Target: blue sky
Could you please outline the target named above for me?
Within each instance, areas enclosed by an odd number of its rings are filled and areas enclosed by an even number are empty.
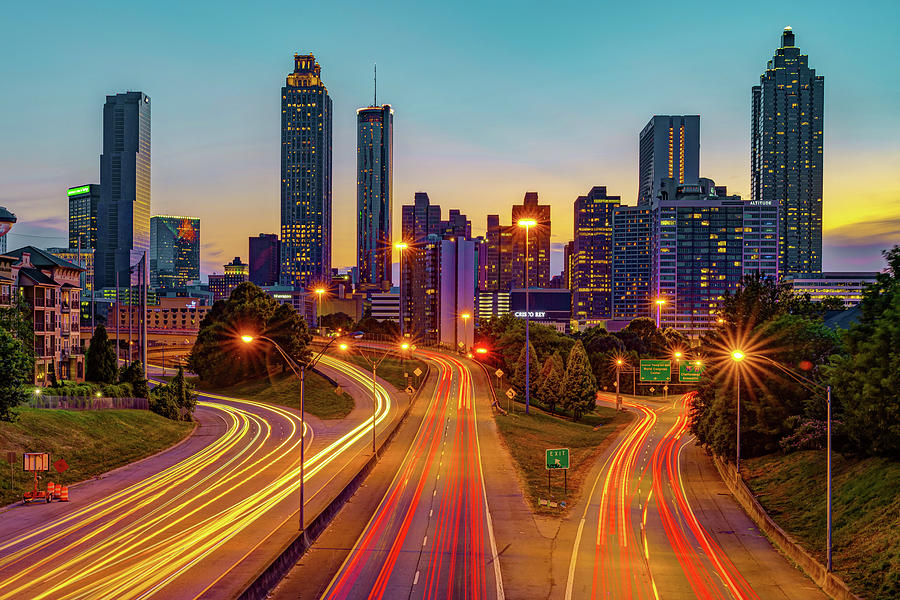
[[[897,3],[872,1],[858,6],[830,2],[678,3],[630,3],[173,3],[51,2],[7,11],[9,26],[0,40],[0,133],[0,203],[20,216],[9,246],[64,244],[67,213],[65,187],[98,181],[103,96],[131,88],[152,96],[152,212],[201,216],[204,272],[215,270],[236,254],[247,258],[247,236],[279,230],[279,92],[295,51],[316,53],[334,104],[334,264],[349,265],[355,261],[355,109],[372,101],[372,63],[379,63],[379,100],[395,107],[394,214],[420,190],[445,208],[460,208],[470,216],[476,233],[483,230],[488,211],[509,218],[509,207],[531,189],[552,205],[553,241],[561,245],[571,236],[573,199],[598,184],[632,204],[636,193],[637,134],[652,114],[701,114],[701,173],[741,195],[749,194],[749,92],[777,45],[782,27],[791,25],[811,65],[826,78],[825,157],[826,270],[879,269],[881,248],[900,240],[900,81]]]

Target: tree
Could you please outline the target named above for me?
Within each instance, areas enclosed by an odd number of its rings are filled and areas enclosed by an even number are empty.
[[[840,402],[845,432],[855,452],[864,455],[886,456],[895,460],[900,459],[900,347],[900,245],[883,253],[889,265],[887,272],[879,275],[875,283],[867,291],[860,305],[861,319],[843,335],[849,354],[833,357],[825,373],[833,387],[833,396]]]
[[[86,379],[95,383],[112,384],[116,383],[118,373],[115,351],[108,337],[106,330],[102,324],[96,327],[86,354]]]
[[[573,417],[577,422],[583,415],[593,410],[596,406],[596,397],[597,387],[586,352],[582,344],[579,340],[572,348],[569,354],[565,374],[562,385],[562,395],[563,407],[572,413]]]
[[[34,335],[34,331],[32,319],[32,309],[22,298],[17,296],[14,302],[8,307],[0,307],[0,328],[3,328],[28,347],[32,346]]]
[[[538,384],[538,396],[541,401],[551,412],[555,412],[556,406],[560,401],[562,383],[565,372],[565,366],[559,353],[552,353],[545,361],[541,369]]]
[[[129,383],[132,387],[133,393],[135,397],[145,398],[149,398],[149,388],[147,379],[144,376],[142,364],[138,361],[134,361],[126,367],[122,368],[119,378],[119,383]]]
[[[525,350],[524,345],[520,351],[515,366],[511,380],[511,384],[517,391],[524,396],[526,385],[526,371]],[[529,375],[528,379],[530,396],[532,399],[537,398],[538,390],[538,373],[540,365],[533,345],[529,344],[528,348],[530,353],[529,360]]]
[[[156,386],[150,393],[150,410],[172,420],[183,420],[190,421],[196,406],[197,398],[193,385],[185,379],[183,369],[179,368],[178,372],[170,383]]]
[[[243,343],[240,338],[245,334],[255,337],[266,336],[277,342],[290,357],[298,362],[305,362],[309,357],[308,345],[311,337],[302,318],[292,307],[279,304],[254,284],[247,282],[237,286],[227,300],[216,302],[201,322],[197,339],[188,359],[188,367],[203,380],[215,386],[224,386],[266,375],[268,371],[267,357],[271,357],[285,369],[288,363],[269,344],[262,342],[249,345]]]
[[[34,367],[34,358],[30,343],[25,344],[4,327],[0,327],[0,421],[12,421],[15,415],[11,410],[26,399],[28,392],[26,386],[33,381]]]
[[[320,319],[320,323],[323,328],[333,330],[341,329],[349,332],[353,325],[353,319],[347,314],[343,312],[334,313],[321,315]]]

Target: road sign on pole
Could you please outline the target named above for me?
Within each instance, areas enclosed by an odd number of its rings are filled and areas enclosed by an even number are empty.
[[[495,372],[496,377],[498,378],[502,378],[504,374],[504,372],[500,369],[498,368]]]
[[[667,360],[645,359],[640,360],[640,378],[641,382],[668,382],[671,378],[671,361]]]
[[[421,369],[417,367],[413,372],[416,377],[420,377],[422,375],[422,371]]]
[[[548,449],[545,451],[546,457],[546,470],[563,469],[568,469],[570,465],[568,448],[564,448],[560,449]]]
[[[702,373],[704,369],[704,365],[687,362],[681,362],[679,368],[679,381],[683,383],[692,383],[699,382]]]
[[[516,396],[516,392],[513,388],[509,388],[506,392],[506,396],[510,399],[514,398]]]

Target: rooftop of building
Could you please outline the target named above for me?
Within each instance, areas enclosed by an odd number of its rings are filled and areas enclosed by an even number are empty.
[[[32,246],[26,246],[6,253],[9,255],[21,261],[23,254],[29,254],[31,264],[37,268],[63,268],[84,271],[84,268],[69,261],[59,257],[39,248]]]

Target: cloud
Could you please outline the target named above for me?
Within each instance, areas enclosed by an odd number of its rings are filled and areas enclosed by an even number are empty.
[[[884,268],[883,251],[900,242],[900,214],[882,218],[863,221],[841,226],[825,232],[823,243],[825,270],[859,270],[878,271]]]

